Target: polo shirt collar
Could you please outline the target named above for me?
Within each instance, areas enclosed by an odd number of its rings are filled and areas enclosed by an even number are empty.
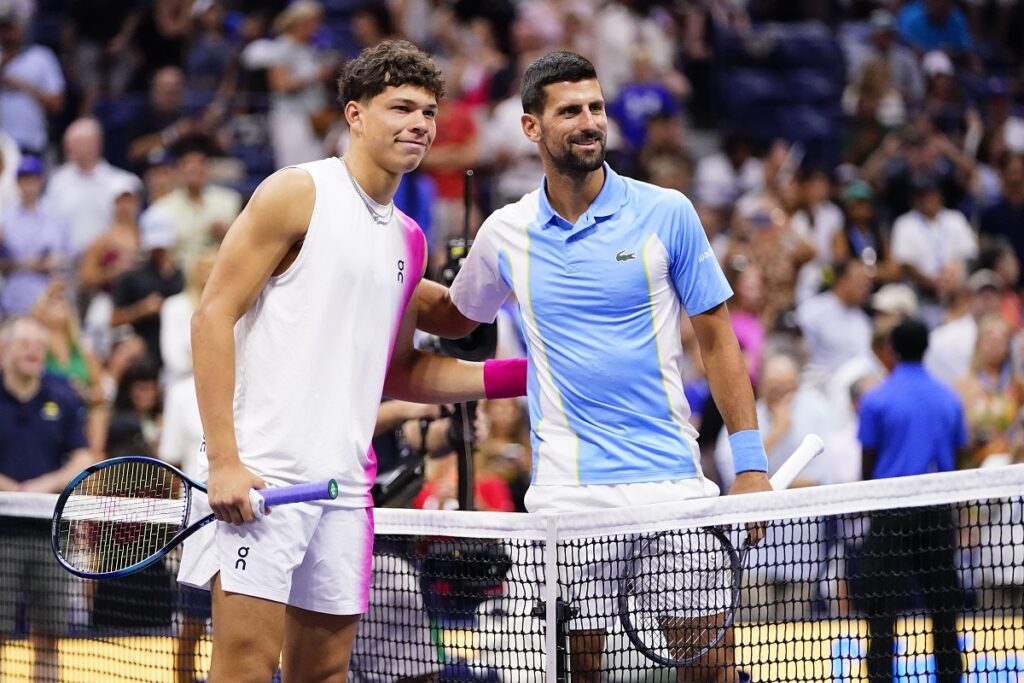
[[[600,191],[586,211],[577,222],[576,226],[570,226],[566,220],[559,216],[550,204],[547,194],[547,177],[543,178],[539,196],[539,202],[537,218],[539,224],[545,228],[554,225],[573,231],[593,224],[604,218],[611,216],[625,204],[627,192],[626,183],[606,162],[603,166],[605,177],[604,182]]]
[[[917,374],[924,373],[925,369],[922,362],[918,361],[899,361],[893,369],[893,374]]]

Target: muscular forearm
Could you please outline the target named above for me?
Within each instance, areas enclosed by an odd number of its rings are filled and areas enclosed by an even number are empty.
[[[422,403],[450,403],[485,398],[483,364],[468,362],[436,354],[413,350],[406,364],[393,364],[389,370],[384,393],[391,398]]]
[[[207,449],[207,456],[212,468],[218,462],[237,461],[238,457],[233,415],[233,405],[235,374],[234,320],[228,314],[197,311],[192,318],[192,336],[193,364],[197,396]]]
[[[758,428],[753,394],[746,365],[740,348],[733,337],[731,344],[728,340],[720,340],[707,349],[702,343],[701,352],[707,372],[711,392],[729,433]]]

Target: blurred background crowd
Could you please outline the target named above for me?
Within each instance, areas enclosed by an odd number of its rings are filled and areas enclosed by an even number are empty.
[[[956,390],[963,403],[971,437],[961,468],[1024,461],[1024,339],[1019,281],[1024,232],[1024,4],[1010,0],[383,0],[0,0],[0,316],[33,315],[40,323],[42,351],[4,335],[4,374],[42,372],[67,380],[81,405],[88,447],[95,457],[151,453],[191,470],[201,432],[192,383],[188,324],[222,237],[259,181],[277,168],[344,152],[347,138],[334,83],[344,60],[387,37],[405,37],[432,53],[446,75],[449,95],[440,106],[437,140],[419,170],[406,177],[395,200],[428,234],[434,268],[444,262],[446,241],[499,207],[535,189],[543,175],[538,153],[520,132],[519,74],[534,58],[554,48],[578,51],[596,63],[610,114],[609,161],[618,171],[690,196],[736,294],[729,304],[758,398],[758,412],[770,459],[781,459],[810,431],[826,437],[827,455],[805,473],[805,483],[838,483],[861,478],[856,403],[894,364],[888,334],[901,316],[916,315],[932,329],[925,366]],[[496,400],[481,407],[477,421],[477,506],[485,509],[518,510],[529,478],[529,428],[522,403]],[[455,463],[438,407],[382,405],[379,433],[400,432],[396,449],[431,450],[426,482],[414,504],[445,509],[453,504]],[[688,322],[681,320],[687,347],[686,384],[709,475],[729,485],[729,453]],[[523,354],[514,305],[499,317],[499,355]],[[463,215],[463,175],[470,168],[477,177],[470,216]],[[40,491],[44,480],[7,477],[0,487]]]

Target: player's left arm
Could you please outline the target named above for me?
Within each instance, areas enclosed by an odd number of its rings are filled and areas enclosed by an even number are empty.
[[[692,318],[691,319],[705,365],[711,392],[730,435],[758,430],[757,418],[753,393],[746,364],[731,324],[726,303],[722,303]],[[737,471],[730,494],[772,490],[766,471],[756,470]]]
[[[720,267],[695,210],[689,201],[680,195],[671,199],[664,242],[670,253],[669,274],[684,308],[689,312],[706,370],[712,395],[728,430],[736,476],[729,494],[771,490],[767,475],[767,459],[758,427],[753,393],[745,360],[734,332],[725,301],[733,294]]]

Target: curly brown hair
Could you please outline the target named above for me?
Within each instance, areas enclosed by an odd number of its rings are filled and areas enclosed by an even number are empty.
[[[445,88],[443,76],[431,57],[411,43],[403,40],[385,40],[375,46],[363,50],[357,58],[347,63],[338,81],[339,100],[343,105],[350,101],[362,101],[375,97],[387,88],[409,84],[423,88],[432,93],[438,101],[445,95]]]

